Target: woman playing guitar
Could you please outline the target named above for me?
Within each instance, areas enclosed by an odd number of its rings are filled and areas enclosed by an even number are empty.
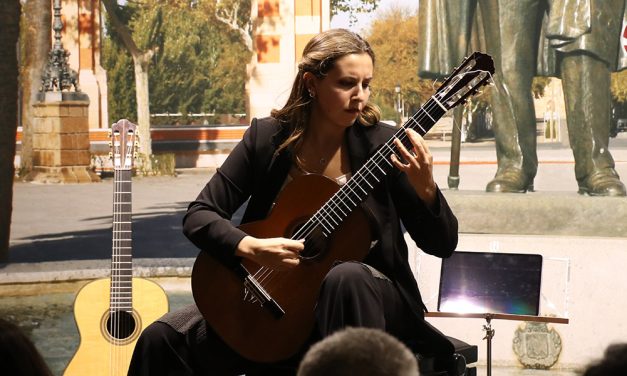
[[[432,177],[432,155],[422,137],[411,128],[396,134],[399,128],[379,123],[380,112],[368,102],[376,57],[367,42],[355,33],[340,28],[318,34],[306,45],[287,104],[267,118],[254,120],[245,135],[188,209],[184,222],[184,234],[202,251],[191,279],[197,305],[169,314],[146,329],[138,340],[129,375],[293,374],[303,353],[312,342],[347,326],[378,328],[393,335],[417,351],[446,362],[455,351],[448,339],[424,320],[425,307],[408,262],[403,227],[422,250],[438,257],[449,257],[458,243],[458,222]],[[356,180],[355,185],[346,189],[339,201],[325,204],[316,196],[330,197],[340,188]],[[248,200],[242,227],[231,224],[231,216]],[[266,227],[247,232],[246,224],[260,221]],[[319,212],[299,209],[312,199]],[[326,262],[328,266],[321,275],[314,266]],[[201,261],[211,263],[212,272],[202,270]],[[374,165],[365,175],[360,168],[369,162]],[[355,257],[342,252],[360,247]],[[298,278],[311,269],[312,280]],[[387,153],[378,148],[390,139]],[[336,213],[324,218],[330,204]],[[278,331],[262,331],[275,323]],[[289,187],[302,181],[297,191]],[[326,195],[330,181],[335,188]],[[240,335],[242,327],[249,331]]]

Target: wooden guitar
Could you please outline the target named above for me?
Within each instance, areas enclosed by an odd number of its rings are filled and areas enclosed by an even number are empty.
[[[168,302],[166,294],[159,285],[149,280],[132,277],[131,190],[132,167],[135,141],[135,125],[124,119],[112,125],[112,154],[114,166],[113,227],[113,238],[111,272],[110,278],[95,280],[82,287],[75,300],[74,313],[80,336],[80,345],[64,372],[65,376],[104,375],[126,375],[137,339],[144,328],[168,311]]]
[[[314,326],[314,309],[321,282],[336,260],[363,260],[370,247],[369,222],[360,204],[375,186],[393,167],[389,159],[396,149],[392,141],[397,137],[407,148],[411,145],[404,128],[411,128],[423,135],[450,109],[463,102],[489,81],[494,70],[491,56],[475,52],[463,62],[443,83],[430,100],[399,129],[392,138],[382,145],[356,173],[341,187],[329,179],[319,175],[310,174],[296,178],[282,190],[268,218],[239,226],[248,234],[259,238],[282,237],[294,239],[306,239],[299,266],[288,271],[278,272],[244,259],[236,266],[227,266],[215,259],[207,252],[201,252],[195,262],[192,273],[192,292],[197,306],[209,324],[228,345],[244,357],[257,362],[276,362],[295,354],[307,340]]]

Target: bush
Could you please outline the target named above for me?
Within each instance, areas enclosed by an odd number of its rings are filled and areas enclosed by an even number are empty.
[[[137,175],[148,176],[176,176],[176,161],[175,154],[173,153],[154,154],[150,155],[150,162],[152,166],[151,172],[146,167],[146,155],[138,152],[138,157],[136,163],[136,169],[135,171]]]

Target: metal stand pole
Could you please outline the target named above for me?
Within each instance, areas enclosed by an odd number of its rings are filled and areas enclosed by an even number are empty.
[[[491,376],[491,357],[492,343],[492,339],[496,331],[491,327],[491,322],[492,316],[488,314],[485,317],[486,323],[483,327],[486,333],[485,337],[483,339],[487,339],[487,376]]]
[[[452,131],[450,164],[449,175],[447,180],[449,189],[458,190],[460,178],[459,175],[460,152],[462,119],[463,111],[463,106],[458,106],[453,113],[453,124]]]

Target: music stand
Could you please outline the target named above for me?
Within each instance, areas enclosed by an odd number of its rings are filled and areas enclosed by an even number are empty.
[[[543,256],[536,254],[499,253],[491,252],[463,252],[457,251],[449,258],[443,260],[441,265],[438,301],[438,312],[427,312],[425,317],[447,317],[484,318],[486,322],[482,329],[487,333],[483,339],[487,340],[487,375],[491,376],[491,360],[492,342],[495,332],[491,325],[493,319],[528,321],[567,324],[569,320],[565,318],[539,316],[541,278]]]

